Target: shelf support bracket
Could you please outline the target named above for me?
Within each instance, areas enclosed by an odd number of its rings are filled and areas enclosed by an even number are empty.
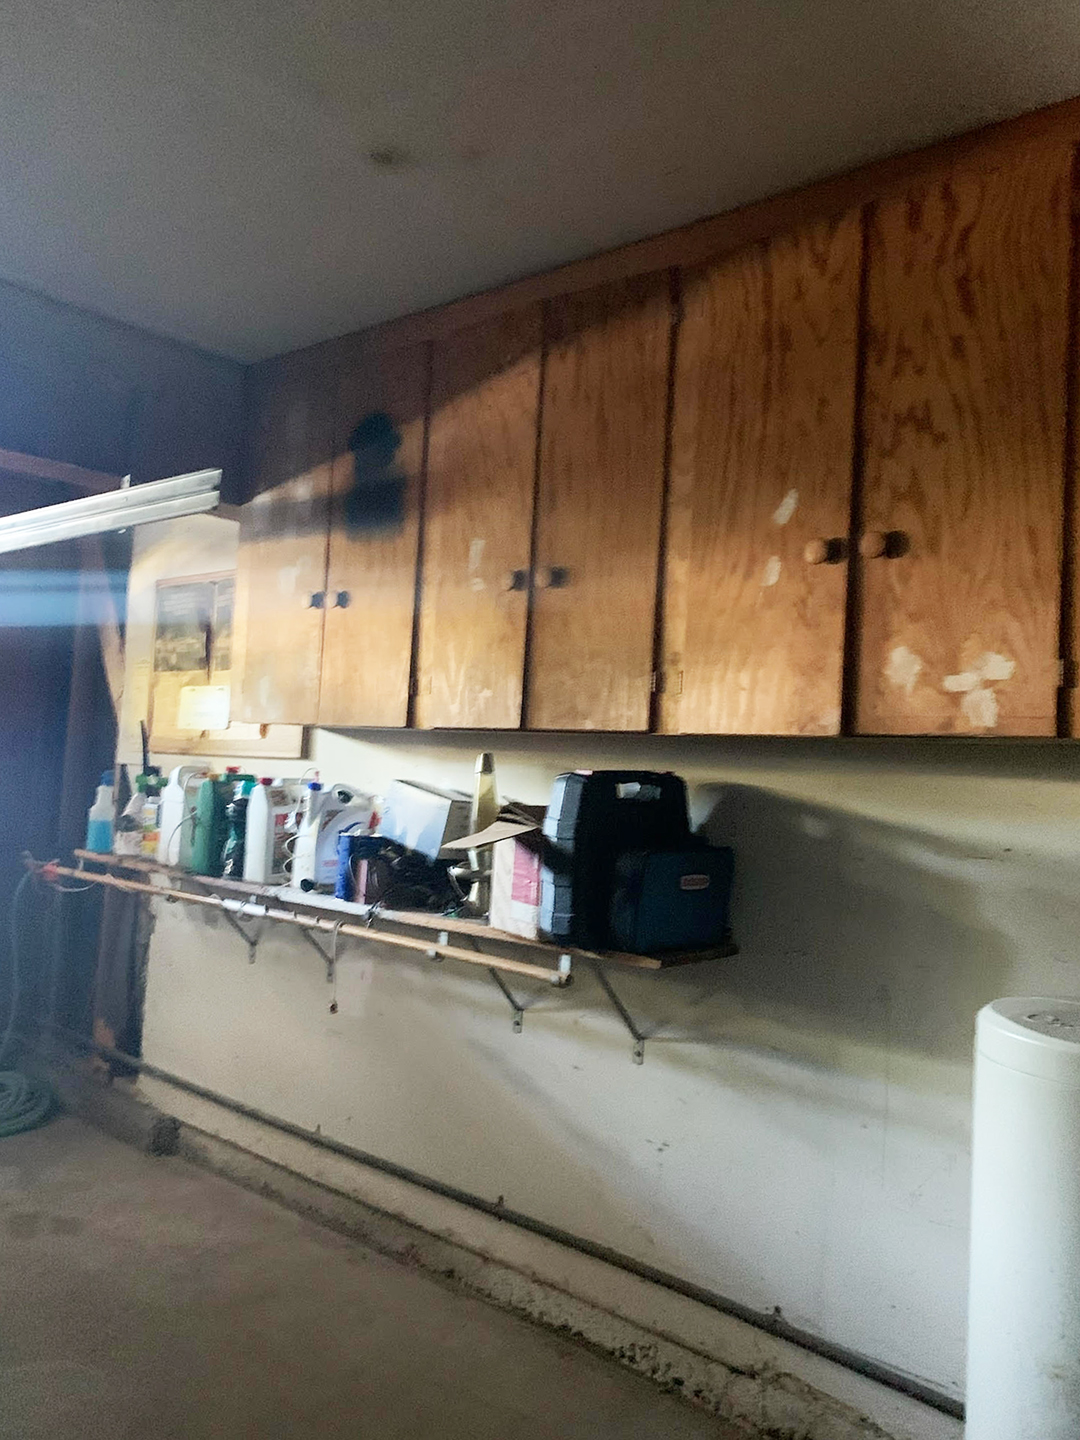
[[[632,1017],[616,993],[598,961],[592,959],[591,964],[596,978],[631,1036],[633,1041],[632,1056],[633,1063],[640,1065],[644,1063],[645,1035],[639,1030]]]
[[[253,934],[247,931],[223,903],[220,912],[248,947],[248,964],[255,964],[257,947],[262,936],[263,924],[261,922]]]
[[[343,922],[339,921],[335,926],[331,938],[331,947],[328,952],[316,938],[313,931],[309,928],[303,926],[299,927],[300,933],[323,960],[326,966],[326,979],[328,984],[333,984],[335,979],[337,959],[338,943],[340,927]]]
[[[512,1029],[514,1034],[521,1034],[523,1027],[524,1010],[503,979],[498,970],[492,967],[489,971],[492,978],[506,999],[510,1007],[512,1018]]]

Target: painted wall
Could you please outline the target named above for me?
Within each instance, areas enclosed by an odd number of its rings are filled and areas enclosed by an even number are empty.
[[[1056,743],[705,740],[544,736],[349,735],[315,732],[312,758],[323,776],[378,787],[395,774],[466,786],[477,748],[495,748],[502,794],[540,802],[560,769],[614,764],[677,768],[691,782],[695,819],[737,848],[736,958],[665,973],[614,976],[625,1002],[651,1036],[642,1068],[630,1063],[630,1041],[587,970],[565,994],[521,983],[529,1006],[522,1035],[512,1035],[507,1004],[486,976],[356,944],[345,949],[332,1016],[324,968],[313,951],[288,933],[270,933],[250,966],[245,947],[218,917],[161,905],[151,954],[145,1036],[146,1058],[235,1098],[545,1220],[767,1312],[960,1394],[963,1374],[970,1055],[973,1014],[988,999],[1015,992],[1078,994],[1080,749]]]

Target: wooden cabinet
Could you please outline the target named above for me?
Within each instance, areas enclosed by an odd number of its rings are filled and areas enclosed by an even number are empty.
[[[425,424],[430,346],[422,344],[375,357],[361,354],[340,366],[335,393],[335,431],[324,631],[318,722],[329,726],[403,727],[407,722],[416,590]]]
[[[1056,144],[989,168],[947,174],[929,186],[878,205],[869,223],[861,607],[856,729],[865,733],[989,732],[1034,735],[1055,734],[1058,674],[1072,146]]]
[[[471,325],[457,326],[458,309],[256,367],[251,448],[259,491],[243,518],[238,611],[246,720],[336,725],[506,728],[732,734],[941,733],[1055,734],[1061,656],[1078,652],[1072,556],[1080,521],[1065,514],[1066,423],[1075,135],[1050,131],[982,152],[970,142],[939,163],[894,173],[877,194],[841,186],[849,210],[839,218],[818,202],[792,230],[721,254],[691,245],[680,270],[677,318],[669,269],[551,298],[550,282],[512,309],[478,296]],[[393,513],[372,513],[373,492],[390,475]]]
[[[834,734],[840,729],[843,646],[857,354],[861,221],[858,212],[835,223],[821,222],[685,274],[676,355],[664,602],[661,728],[669,733]]]
[[[536,527],[535,578],[525,721],[531,729],[644,730],[649,726],[668,399],[672,310],[670,278],[665,274],[643,277],[553,301],[548,306]]]
[[[433,357],[415,711],[416,724],[423,727],[514,728],[521,724],[541,369],[541,309],[535,305],[436,342]]]
[[[251,466],[259,493],[243,508],[238,571],[238,626],[243,678],[241,710],[245,720],[345,726],[404,726],[407,718],[416,575],[423,440],[429,346],[419,345],[373,358],[340,352],[318,364],[308,358],[265,370],[254,397]],[[375,419],[368,429],[350,449],[358,424]]]
[[[325,388],[310,366],[284,361],[264,367],[252,398],[249,467],[260,492],[244,507],[238,560],[236,634],[242,677],[242,693],[233,702],[243,720],[259,723],[310,723],[317,717],[323,628],[321,597],[325,587],[331,464],[332,413]]]

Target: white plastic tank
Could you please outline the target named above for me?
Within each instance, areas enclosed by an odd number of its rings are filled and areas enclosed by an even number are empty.
[[[983,1007],[977,1018],[974,1098],[966,1440],[1077,1440],[1080,1435],[1080,1001],[1045,998],[1007,998]]]

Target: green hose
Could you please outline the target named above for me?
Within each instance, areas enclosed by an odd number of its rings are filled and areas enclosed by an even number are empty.
[[[0,1070],[0,1138],[23,1132],[42,1124],[53,1109],[53,1094],[47,1082],[16,1070]],[[4,1065],[12,1042],[21,990],[19,961],[21,944],[19,929],[20,902],[34,874],[28,871],[20,880],[13,895],[10,917],[11,967],[10,1009],[0,1048],[0,1066]]]

